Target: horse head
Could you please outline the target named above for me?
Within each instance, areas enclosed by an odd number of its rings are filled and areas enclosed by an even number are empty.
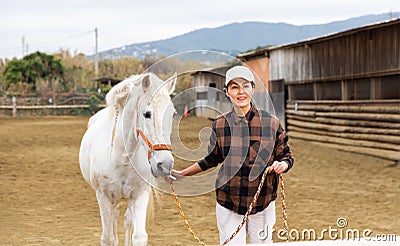
[[[168,176],[173,167],[174,161],[171,150],[172,150],[170,138],[172,127],[172,123],[175,110],[170,95],[174,92],[177,76],[176,74],[172,77],[165,81],[162,80],[152,73],[147,73],[140,77],[139,93],[136,98],[134,120],[136,138],[139,144],[147,150],[147,159],[151,167],[151,172],[155,177],[162,176]]]

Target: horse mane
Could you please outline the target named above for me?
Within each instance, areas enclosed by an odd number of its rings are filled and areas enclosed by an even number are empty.
[[[124,106],[125,102],[126,99],[129,94],[130,90],[139,77],[139,75],[133,75],[128,78],[125,79],[116,85],[107,93],[106,98],[106,105],[111,108],[113,109],[114,107],[118,105],[122,107]]]

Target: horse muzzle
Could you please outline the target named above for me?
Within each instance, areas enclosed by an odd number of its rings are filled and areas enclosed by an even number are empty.
[[[149,163],[150,161],[152,175],[155,177],[166,177],[170,175],[170,171],[171,171],[174,165],[174,160],[171,151],[167,150],[160,150],[162,151],[158,151],[154,152],[150,158]]]

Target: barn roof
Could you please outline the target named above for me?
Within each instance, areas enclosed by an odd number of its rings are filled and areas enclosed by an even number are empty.
[[[201,70],[199,70],[195,72],[191,73],[191,76],[200,75],[198,74],[205,73],[209,73],[222,75],[224,76],[229,69],[235,65],[226,65],[228,66],[224,66],[215,68],[209,68]]]
[[[275,46],[269,47],[262,49],[239,54],[236,58],[243,60],[250,60],[255,59],[261,57],[269,57],[269,53],[274,50],[281,49],[286,49],[294,47],[299,46],[315,43],[338,38],[340,37],[347,36],[363,31],[376,29],[384,27],[393,25],[400,24],[400,18],[379,22],[355,28],[344,31],[329,34],[318,37],[313,38],[304,40],[294,43],[286,44]]]
[[[117,84],[123,80],[109,77],[103,77],[105,76],[101,77],[100,77],[93,79],[93,81],[98,82],[100,82],[102,84],[109,84],[109,82],[112,86]]]

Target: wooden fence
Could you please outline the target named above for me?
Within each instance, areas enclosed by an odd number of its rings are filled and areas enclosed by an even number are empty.
[[[27,106],[17,105],[12,106],[8,105],[2,106],[0,104],[0,116],[34,116],[57,115],[80,115],[84,113],[89,107],[89,105],[31,105]]]
[[[96,102],[90,102],[90,97],[88,96],[76,95],[72,96],[59,94],[53,98],[49,101],[42,98],[30,97],[0,97],[0,116],[34,116],[57,115],[83,115],[92,114],[95,109],[99,109],[105,107],[104,102],[100,102],[98,106]]]
[[[336,148],[396,161],[400,161],[400,100],[382,100],[380,101],[295,101],[288,102],[286,112],[288,133],[290,137],[314,141]]]

